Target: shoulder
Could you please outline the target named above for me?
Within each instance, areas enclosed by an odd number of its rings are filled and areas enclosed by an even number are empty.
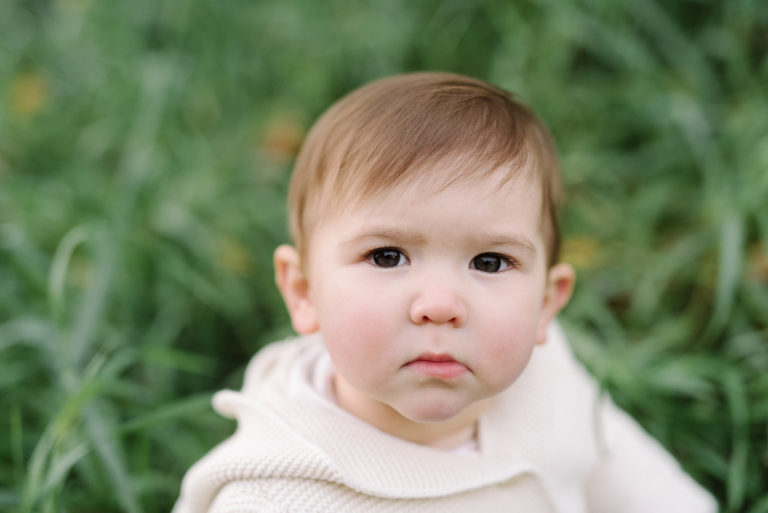
[[[302,399],[292,396],[293,381],[323,349],[321,341],[316,337],[298,337],[270,344],[256,354],[247,367],[242,391],[223,390],[216,393],[213,398],[214,409],[223,416],[238,420],[236,432],[214,448],[193,466],[184,477],[181,496],[173,513],[192,513],[208,511],[214,502],[219,505],[242,497],[242,492],[272,482],[308,479],[331,480],[337,479],[327,457],[295,429],[287,419],[299,415],[311,422],[310,417],[319,413],[316,409],[302,407]],[[273,511],[261,508],[257,511]]]
[[[561,426],[568,426],[562,433],[571,432],[576,420],[581,441],[574,439],[572,443],[589,445],[592,456],[584,484],[584,489],[591,512],[625,511],[630,512],[652,511],[661,512],[684,511],[694,513],[714,513],[716,506],[712,497],[687,474],[671,454],[627,413],[615,405],[594,379],[573,355],[564,332],[555,325],[548,344],[545,364],[552,367],[546,371],[556,382],[557,409],[568,416],[562,419]],[[572,424],[564,424],[569,418]]]
[[[190,468],[184,478],[179,503],[187,506],[179,512],[190,513],[213,511],[251,511],[252,509],[222,509],[223,505],[246,499],[254,507],[264,501],[268,504],[279,504],[270,496],[280,492],[290,492],[290,487],[311,481],[324,482],[334,482],[340,479],[332,461],[320,449],[298,433],[275,412],[274,406],[247,397],[240,393],[226,391],[217,394],[217,402],[237,417],[238,427],[235,433],[212,450]],[[278,509],[266,509],[266,511],[281,511]],[[312,415],[311,409],[305,415]],[[265,511],[257,508],[253,511]]]

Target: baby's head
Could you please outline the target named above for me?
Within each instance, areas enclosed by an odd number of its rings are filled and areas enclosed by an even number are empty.
[[[557,208],[561,198],[561,180],[554,146],[547,129],[531,110],[514,99],[509,93],[484,82],[459,75],[444,73],[412,73],[378,80],[347,95],[326,111],[307,136],[294,168],[289,198],[290,227],[294,242],[301,255],[305,256],[314,228],[326,217],[340,214],[347,208],[401,185],[425,185],[436,190],[449,184],[501,177],[503,181],[522,179],[534,181],[540,188],[542,196],[541,228],[546,242],[548,266],[554,265],[558,259],[560,240],[557,219]]]
[[[351,93],[330,108],[311,130],[297,160],[289,197],[291,227],[296,246],[280,246],[275,253],[276,277],[296,330],[304,334],[320,331],[335,368],[334,387],[339,405],[385,432],[416,442],[447,447],[463,440],[492,397],[508,387],[521,375],[537,343],[545,342],[547,326],[568,299],[574,278],[570,266],[557,263],[559,240],[556,212],[561,187],[553,143],[538,117],[504,91],[474,79],[451,74],[419,73],[380,80]]]

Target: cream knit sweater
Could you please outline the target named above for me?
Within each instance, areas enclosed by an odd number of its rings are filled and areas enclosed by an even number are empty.
[[[596,384],[572,357],[558,327],[552,328],[547,345],[537,347],[525,372],[511,388],[499,395],[478,423],[479,454],[461,454],[412,444],[382,432],[341,410],[320,394],[310,383],[312,370],[324,351],[320,337],[306,337],[271,345],[259,353],[249,365],[242,392],[221,391],[214,398],[214,407],[223,415],[238,419],[237,432],[192,467],[185,477],[174,513],[337,512],[412,512],[715,513],[715,501],[679,468],[673,458],[629,417],[606,399],[599,401]]]

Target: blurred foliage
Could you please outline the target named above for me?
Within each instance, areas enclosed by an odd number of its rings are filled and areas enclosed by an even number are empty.
[[[409,70],[442,69],[478,76],[515,92],[547,120],[559,144],[570,201],[564,216],[565,258],[577,265],[581,283],[563,318],[579,356],[617,400],[678,457],[687,470],[716,494],[727,512],[768,513],[768,4],[755,0],[658,2],[591,0],[454,1],[175,1],[0,0],[0,405],[0,509],[26,512],[169,511],[185,469],[233,428],[207,406],[213,389],[238,386],[244,364],[260,346],[289,332],[287,318],[272,282],[271,251],[286,239],[283,200],[292,160],[310,121],[340,95],[373,78]]]

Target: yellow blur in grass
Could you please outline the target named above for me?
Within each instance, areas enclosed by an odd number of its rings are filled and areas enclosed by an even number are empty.
[[[578,269],[588,269],[596,267],[600,262],[602,257],[598,242],[593,238],[585,236],[578,236],[569,238],[564,241],[561,253],[561,260],[569,263]]]
[[[252,259],[247,249],[237,240],[226,236],[222,236],[217,240],[216,256],[216,260],[219,267],[229,272],[238,276],[249,276],[253,263]]]
[[[39,73],[24,73],[15,77],[11,85],[9,95],[9,110],[20,117],[31,117],[37,114],[45,107],[49,94],[49,84],[47,78],[43,75]]]

